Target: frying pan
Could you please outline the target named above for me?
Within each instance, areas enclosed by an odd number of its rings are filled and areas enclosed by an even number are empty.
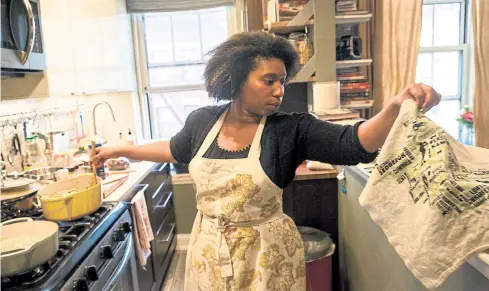
[[[1,239],[0,244],[1,255],[0,259],[1,265],[1,276],[3,277],[30,270],[50,260],[55,255],[58,250],[58,224],[48,221],[34,221],[29,217],[9,220],[0,224]]]

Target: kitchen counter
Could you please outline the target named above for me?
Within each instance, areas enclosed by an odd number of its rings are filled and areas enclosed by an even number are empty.
[[[295,181],[317,180],[320,179],[329,179],[336,178],[338,172],[335,170],[326,170],[324,171],[310,170],[306,167],[306,163],[302,163],[298,168],[297,167]],[[174,172],[172,172],[172,184],[175,185],[191,184],[193,183],[188,173],[177,174]]]
[[[306,163],[302,163],[296,170],[296,176],[294,180],[297,181],[309,180],[324,179],[329,179],[336,178],[337,174],[338,174],[336,170],[326,170],[322,171],[315,170],[311,170],[306,167]]]
[[[345,167],[345,171],[349,171],[356,180],[364,187],[367,183],[370,176],[370,172],[371,172],[370,168],[373,167],[374,163],[369,164],[360,164],[356,166],[351,166]],[[489,252],[484,252],[486,253],[481,253],[474,256],[469,259],[468,262],[470,264],[475,268],[487,278],[489,279]]]
[[[128,173],[128,180],[125,182],[118,188],[106,198],[105,197],[104,201],[123,201],[129,199],[133,189],[150,173],[154,164],[153,162],[141,161],[143,162],[132,163],[130,169],[136,171]]]

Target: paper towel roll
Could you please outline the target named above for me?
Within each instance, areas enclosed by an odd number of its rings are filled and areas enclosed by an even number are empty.
[[[329,82],[313,83],[313,110],[316,112],[322,112],[329,109],[340,109],[340,86],[339,82],[334,82]]]

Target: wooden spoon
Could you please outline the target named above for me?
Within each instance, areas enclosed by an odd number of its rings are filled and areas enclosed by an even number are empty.
[[[97,178],[96,167],[95,163],[92,163],[93,181],[93,186],[97,185]],[[96,150],[95,152],[96,145],[95,141],[92,140],[91,143],[91,147],[90,156],[93,157],[96,155]]]

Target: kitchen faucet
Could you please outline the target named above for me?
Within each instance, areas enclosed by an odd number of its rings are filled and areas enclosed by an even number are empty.
[[[95,113],[96,109],[99,105],[105,105],[109,108],[112,115],[113,122],[115,122],[116,121],[114,113],[112,107],[106,102],[101,102],[99,103],[98,103],[94,106],[92,114],[93,122],[94,135],[97,135],[96,122],[96,117]]]

